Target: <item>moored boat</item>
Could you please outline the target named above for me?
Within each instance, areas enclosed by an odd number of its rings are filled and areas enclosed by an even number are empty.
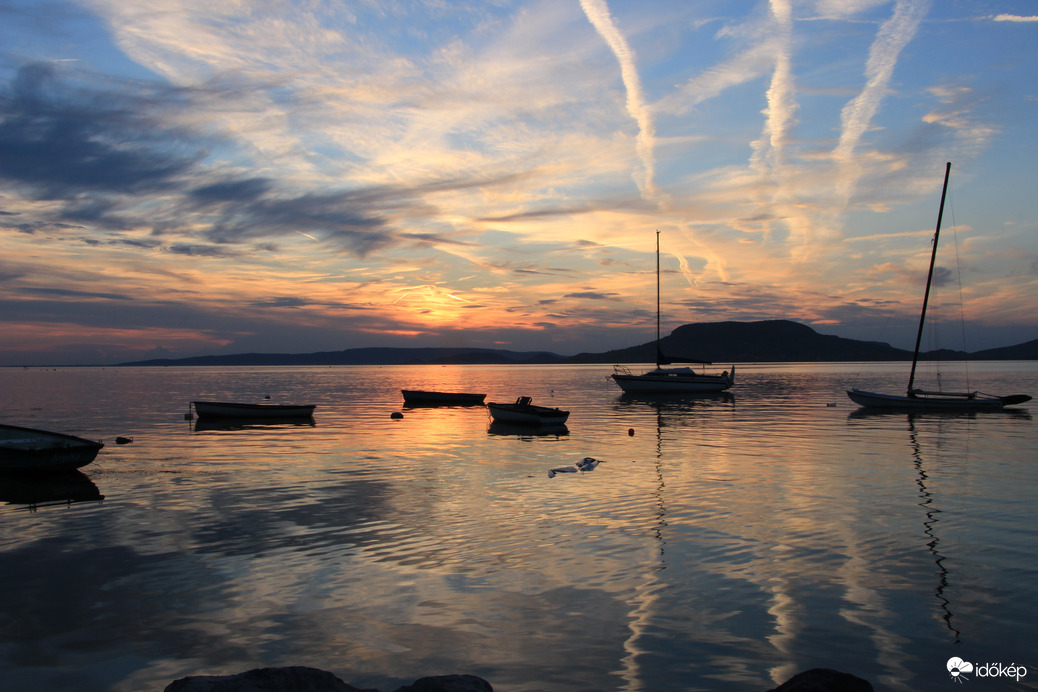
[[[192,401],[194,409],[199,418],[265,419],[307,418],[313,415],[316,405],[295,405],[261,404],[201,401]]]
[[[0,471],[31,472],[41,472],[74,469],[80,468],[92,462],[103,447],[103,443],[62,433],[18,426],[0,424]]]
[[[636,375],[623,365],[615,365],[611,377],[626,394],[668,394],[721,392],[733,386],[734,382],[735,367],[720,374],[698,372],[691,367],[664,368],[663,366],[678,363],[712,365],[709,361],[689,359],[667,358],[661,350],[660,303],[660,264],[659,231],[657,231],[656,254],[657,301],[656,340],[656,367],[648,372]]]
[[[964,393],[930,392],[918,389],[911,390],[911,394],[905,396],[864,391],[852,388],[846,391],[850,399],[861,406],[869,408],[949,410],[969,411],[1000,410],[1006,406],[1026,402],[1030,397],[1020,398],[1021,395],[1003,397],[975,392]]]
[[[657,363],[657,367],[642,374],[634,374],[624,365],[615,365],[611,377],[621,388],[625,394],[669,394],[692,393],[710,393],[721,392],[730,388],[734,383],[735,366],[719,374],[697,372],[690,367],[666,368],[660,367],[666,362],[662,359]]]
[[[935,232],[933,236],[929,270],[920,315],[912,362],[905,395],[899,395],[871,392],[852,388],[846,392],[851,400],[863,407],[886,409],[918,409],[956,411],[984,411],[999,410],[1007,406],[1023,403],[1030,400],[1030,396],[1021,394],[1004,396],[985,394],[977,391],[961,392],[928,391],[915,387],[915,378],[929,298],[933,281],[936,257],[951,165],[947,162]]]
[[[406,390],[401,390],[405,404],[414,405],[433,406],[437,405],[452,406],[474,406],[483,404],[486,394],[480,393],[448,392],[417,390]]]
[[[565,423],[569,416],[569,412],[556,408],[541,406],[532,404],[532,398],[527,396],[520,396],[513,404],[488,402],[487,407],[494,422],[527,425],[560,425]]]

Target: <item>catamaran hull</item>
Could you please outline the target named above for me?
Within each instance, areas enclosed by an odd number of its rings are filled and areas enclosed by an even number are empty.
[[[873,408],[927,410],[970,411],[1001,410],[1006,404],[1003,398],[978,395],[971,398],[967,397],[951,397],[925,396],[911,397],[869,392],[855,389],[851,389],[846,391],[850,399],[861,406]]]

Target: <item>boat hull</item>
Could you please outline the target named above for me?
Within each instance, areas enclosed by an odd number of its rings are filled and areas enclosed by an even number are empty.
[[[305,418],[312,416],[316,405],[287,405],[194,401],[193,403],[196,414],[201,418],[259,419],[272,419]]]
[[[931,395],[912,397],[870,392],[856,389],[851,389],[846,391],[850,399],[861,406],[872,408],[915,410],[981,411],[990,410],[1002,410],[1006,404],[1002,398],[979,395],[972,397],[944,397]]]
[[[535,426],[561,425],[565,423],[570,413],[561,409],[530,405],[495,403],[491,402],[486,405],[494,422],[518,425]]]
[[[58,471],[81,468],[92,462],[103,447],[103,443],[66,434],[17,426],[0,425],[0,471],[27,472],[37,472]]]
[[[483,404],[486,394],[476,393],[450,392],[425,391],[421,390],[401,390],[405,403],[429,406],[436,405],[467,405],[474,406]]]

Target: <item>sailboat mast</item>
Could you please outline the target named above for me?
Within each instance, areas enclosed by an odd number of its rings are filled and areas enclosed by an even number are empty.
[[[660,300],[660,231],[657,229],[656,252],[657,305],[657,327],[656,332],[657,354],[657,361],[659,360],[660,348],[659,344],[661,335]]]
[[[932,250],[927,280],[913,356],[913,360],[907,390],[907,395],[912,396],[915,375],[925,321],[925,317],[934,271],[938,242],[950,173],[951,163],[947,162],[936,228],[932,244]]]

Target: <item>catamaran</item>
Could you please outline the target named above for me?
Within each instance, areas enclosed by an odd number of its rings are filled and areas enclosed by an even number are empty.
[[[905,395],[885,394],[853,389],[847,391],[849,398],[861,406],[869,408],[926,409],[965,411],[999,410],[1007,406],[1023,403],[1030,400],[1030,396],[1021,394],[1004,396],[985,394],[977,391],[961,392],[928,391],[915,387],[915,378],[927,308],[934,272],[935,261],[951,166],[951,162],[947,162],[936,228],[933,238],[929,269],[913,356],[912,364]]]

